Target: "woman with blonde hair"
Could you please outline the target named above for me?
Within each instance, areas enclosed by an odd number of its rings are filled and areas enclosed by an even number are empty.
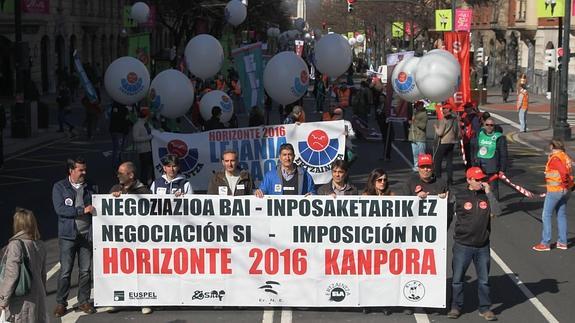
[[[46,251],[41,240],[36,219],[32,211],[17,207],[13,219],[13,235],[3,253],[2,260],[2,271],[0,278],[0,310],[5,312],[6,318],[12,322],[47,322],[45,302],[46,290]],[[28,269],[31,274],[31,285],[29,290],[24,296],[16,296],[16,288],[18,284],[21,264],[26,262],[28,258]]]

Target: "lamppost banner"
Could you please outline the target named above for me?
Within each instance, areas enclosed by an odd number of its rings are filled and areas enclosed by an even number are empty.
[[[466,103],[471,102],[470,69],[469,63],[470,47],[469,32],[446,32],[444,35],[445,49],[451,52],[458,60],[461,67],[461,74],[459,90],[451,97],[447,100],[459,111],[463,111],[463,105]]]

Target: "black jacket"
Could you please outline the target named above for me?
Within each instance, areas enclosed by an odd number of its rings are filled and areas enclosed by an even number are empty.
[[[317,192],[318,195],[330,195],[334,193],[332,181],[331,179],[330,182],[320,186]],[[344,195],[359,195],[358,190],[353,184],[349,183],[348,183],[345,192],[344,190]]]
[[[483,191],[472,191],[468,189],[458,195],[456,216],[454,232],[454,240],[463,245],[475,247],[483,247],[489,243],[489,239],[491,228],[491,215],[499,215],[501,212],[499,206],[492,193],[487,194]]]
[[[418,174],[417,174],[410,177],[405,183],[402,194],[409,196],[415,196],[421,191],[427,192],[431,195],[437,195],[441,193],[445,193],[449,191],[449,187],[445,179],[446,178],[439,178],[433,177],[430,182],[425,182],[421,180]]]
[[[233,196],[252,195],[255,188],[254,184],[251,178],[250,173],[246,170],[241,170],[239,174],[239,179],[236,185]],[[227,195],[232,195],[232,191],[225,175],[225,171],[222,170],[215,173],[209,183],[208,187],[207,194],[221,195],[219,190],[221,186],[226,188]]]

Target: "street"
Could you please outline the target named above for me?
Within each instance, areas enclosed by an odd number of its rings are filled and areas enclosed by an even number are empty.
[[[112,147],[105,130],[93,141],[82,141],[80,137],[62,139],[10,156],[0,173],[1,221],[8,224],[14,207],[21,206],[32,209],[36,214],[48,251],[47,308],[52,322],[107,322],[127,320],[142,322],[347,322],[355,321],[370,322],[388,321],[399,322],[447,322],[446,310],[415,308],[416,315],[405,315],[401,308],[394,309],[391,316],[384,316],[378,308],[368,315],[356,308],[327,309],[313,308],[213,308],[208,307],[186,308],[155,308],[154,314],[142,315],[138,308],[125,308],[116,313],[105,313],[101,307],[95,315],[87,316],[80,312],[71,311],[60,320],[54,319],[51,312],[55,304],[55,294],[58,274],[57,219],[52,208],[51,197],[52,184],[65,176],[64,158],[80,155],[88,160],[88,178],[96,182],[101,193],[106,193],[116,180],[108,152]],[[542,198],[529,199],[504,184],[500,184],[503,215],[492,222],[490,283],[494,311],[501,321],[514,322],[568,322],[575,313],[569,295],[575,294],[575,285],[570,279],[575,269],[575,256],[572,248],[566,251],[554,249],[546,253],[537,253],[530,248],[540,240]],[[546,159],[545,152],[517,136],[516,112],[488,108],[509,138],[510,167],[506,175],[515,183],[535,192],[544,192],[543,171]],[[402,180],[411,175],[411,150],[408,142],[395,141],[391,161],[383,162],[380,143],[354,140],[359,158],[351,169],[352,181],[362,189],[367,175],[373,168],[382,167],[387,170],[390,177],[392,190],[400,187]],[[466,302],[460,322],[483,322],[476,309],[477,300],[475,272],[472,268],[467,272],[469,287],[465,291]],[[534,130],[546,128],[549,123],[549,114],[533,113],[528,116],[528,128]],[[460,154],[455,154],[455,194],[463,188],[463,165]],[[319,115],[312,112],[312,100],[306,97],[305,104],[308,121],[318,120]],[[448,235],[448,300],[451,272],[450,268],[452,227]],[[0,228],[2,245],[6,243],[12,229],[5,225]],[[569,227],[570,245],[574,242],[575,231],[571,212]],[[435,121],[430,119],[428,126],[428,150],[433,138],[431,123]],[[70,293],[69,307],[75,305],[75,288]],[[76,271],[71,282],[75,287],[78,280]],[[374,120],[370,126],[376,127]]]

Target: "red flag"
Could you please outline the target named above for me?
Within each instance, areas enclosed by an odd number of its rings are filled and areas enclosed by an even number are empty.
[[[470,45],[469,33],[465,32],[445,32],[444,35],[445,49],[451,52],[459,61],[461,68],[461,73],[460,88],[452,97],[448,99],[449,103],[456,107],[456,111],[463,111],[463,105],[466,103],[471,102],[470,75],[469,57]]]

